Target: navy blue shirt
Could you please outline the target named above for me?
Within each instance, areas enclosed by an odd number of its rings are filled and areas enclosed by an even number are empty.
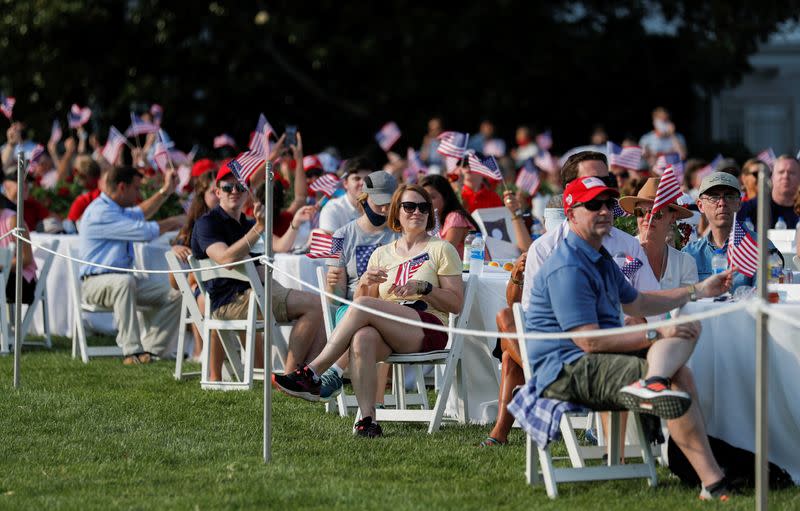
[[[525,314],[525,329],[529,332],[564,332],[583,325],[596,323],[601,328],[622,327],[620,303],[631,303],[637,298],[638,292],[628,281],[605,248],[595,249],[571,230],[566,238],[544,263],[534,278],[533,289],[529,308]],[[540,396],[543,390],[556,380],[564,364],[573,363],[586,353],[570,339],[527,340],[527,351],[531,362],[536,395]]]
[[[788,229],[795,229],[798,222],[798,216],[794,209],[794,205],[788,206],[782,206],[778,204],[770,198],[771,221],[769,226],[770,230],[775,228],[775,224],[780,216],[786,223]],[[743,223],[747,218],[751,221],[753,226],[758,226],[757,220],[758,198],[754,198],[743,203],[740,210],[737,215],[737,219]]]
[[[205,259],[209,257],[206,251],[208,247],[217,242],[222,242],[230,246],[243,237],[254,225],[256,221],[248,219],[243,213],[238,221],[230,217],[220,206],[217,206],[199,218],[194,225],[191,242],[192,255],[198,259]],[[250,288],[249,283],[235,279],[219,278],[205,282],[211,299],[211,310],[213,311],[224,305],[233,301],[236,296]]]

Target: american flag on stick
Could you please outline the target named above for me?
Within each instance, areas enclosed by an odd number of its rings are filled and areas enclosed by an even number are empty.
[[[670,153],[666,154],[663,154],[658,157],[652,171],[657,175],[661,175],[666,171],[667,167],[672,166],[677,179],[681,181],[684,171],[683,164],[680,159],[680,155],[677,153]]]
[[[761,161],[768,165],[770,169],[772,169],[776,159],[775,153],[771,147],[764,150],[758,154],[756,158]]]
[[[621,266],[621,270],[624,275],[630,280],[632,280],[634,276],[643,265],[643,263],[640,259],[627,255],[626,258],[626,262]]]
[[[213,142],[213,148],[216,149],[227,146],[236,148],[236,144],[234,140],[230,135],[226,134],[222,134],[214,137]]]
[[[116,163],[119,153],[122,148],[122,146],[126,144],[126,137],[113,126],[111,126],[107,141],[101,153],[104,158],[112,165]]]
[[[469,135],[464,133],[451,131],[447,131],[438,136],[437,138],[440,142],[437,151],[439,154],[459,159],[463,158],[466,151]]]
[[[56,143],[60,141],[63,135],[62,129],[58,120],[54,120],[51,129],[51,133],[49,141],[51,143]]]
[[[127,137],[153,133],[157,133],[159,131],[159,127],[155,124],[144,120],[132,112],[131,115],[131,124],[125,133]]]
[[[757,271],[758,267],[758,244],[736,219],[735,214],[733,224],[727,245],[727,253],[729,265],[737,267],[737,271],[748,277],[753,277]]]
[[[13,110],[16,100],[14,97],[7,96],[0,94],[0,111],[10,120],[8,121],[12,120],[13,114]]]
[[[653,205],[652,212],[654,214],[668,206],[668,204],[676,201],[682,194],[679,183],[672,166],[668,166],[660,178]]]
[[[160,127],[163,117],[163,111],[164,113],[163,107],[159,104],[152,104],[149,110],[152,118],[155,125]]]
[[[621,147],[609,141],[607,143],[607,153],[609,166],[614,165],[628,169],[634,170],[638,170],[642,155],[642,151],[641,147],[635,146]]]
[[[39,160],[44,153],[46,149],[41,144],[37,144],[32,150],[30,155],[28,168],[28,172],[35,172],[38,168]]]
[[[412,148],[408,148],[407,153],[407,166],[404,172],[405,179],[409,182],[416,182],[419,175],[426,175],[428,172],[428,168],[422,161],[417,152]]]
[[[171,166],[170,160],[171,161],[169,152],[163,142],[160,141],[156,143],[153,157],[157,167],[161,172],[165,172],[169,166]]]
[[[227,165],[239,182],[247,186],[246,183],[255,172],[265,164],[265,156],[262,154],[256,153],[252,151],[245,151],[229,162]]]
[[[394,283],[395,286],[404,286],[414,275],[423,264],[430,259],[429,253],[425,252],[399,265]]]
[[[703,167],[696,172],[696,178],[700,181],[713,172],[723,159],[723,157],[721,154],[717,154],[717,156],[707,165]]]
[[[334,194],[339,187],[341,181],[334,174],[325,174],[314,180],[309,187],[309,189],[315,192],[322,192],[325,196],[330,197]]]
[[[385,124],[375,136],[375,139],[383,151],[388,152],[401,136],[401,132],[397,124],[393,121]]]
[[[249,148],[252,153],[262,154],[266,157],[269,152],[269,136],[275,132],[262,112],[259,117],[255,131],[252,136],[249,143]]]
[[[343,245],[344,239],[319,231],[312,231],[309,250],[307,257],[314,259],[323,258],[339,258],[343,249]]]
[[[612,209],[613,216],[615,219],[620,217],[624,217],[631,216],[625,210],[621,208],[618,201],[616,201]]]
[[[75,129],[79,128],[88,122],[93,112],[87,107],[81,107],[77,104],[73,104],[67,116],[69,128]]]
[[[538,169],[531,158],[528,158],[520,169],[515,183],[517,187],[532,196],[534,196],[538,190],[541,183]]]
[[[468,154],[468,162],[470,171],[484,176],[492,180],[502,180],[503,178],[496,160],[493,156],[487,156],[479,155],[471,151]]]

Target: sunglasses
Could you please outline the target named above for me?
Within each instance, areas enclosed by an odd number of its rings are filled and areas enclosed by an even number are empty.
[[[219,189],[228,194],[233,193],[234,189],[235,190],[240,193],[244,193],[247,189],[243,184],[236,182],[238,183],[226,183],[219,186]]]
[[[584,207],[588,210],[594,212],[598,211],[603,207],[601,206],[606,206],[607,209],[612,210],[617,203],[617,198],[609,198],[604,200],[599,199],[595,199],[588,201],[576,204],[572,207]]]
[[[406,214],[411,214],[418,209],[421,214],[428,214],[431,209],[431,203],[427,202],[422,202],[418,203],[409,201],[407,202],[401,202],[400,205]]]
[[[653,219],[658,220],[663,217],[663,211],[657,211],[656,213],[652,213],[652,210],[639,207],[635,207],[633,211],[634,217],[641,218],[649,216]]]

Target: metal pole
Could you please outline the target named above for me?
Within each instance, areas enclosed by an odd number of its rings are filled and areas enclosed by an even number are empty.
[[[755,411],[756,416],[755,441],[756,511],[766,511],[768,507],[768,412],[767,408],[768,378],[768,316],[760,309],[756,317],[756,396]],[[757,275],[757,292],[762,302],[766,302],[768,293],[768,243],[767,234],[771,219],[769,206],[771,191],[767,181],[770,177],[768,168],[759,173],[758,192],[758,209],[757,234],[759,250],[759,263]]]
[[[15,300],[14,317],[15,332],[14,339],[14,354],[13,387],[18,389],[20,385],[20,360],[22,341],[22,310],[23,244],[22,239],[16,236]],[[24,154],[21,150],[18,156],[17,181],[17,223],[16,227],[18,231],[25,226],[24,217],[24,207],[23,186],[26,172],[25,165],[25,158]]]
[[[272,269],[268,264],[265,268],[264,295],[262,301],[264,309],[264,392],[263,429],[263,456],[265,465],[271,460],[271,428],[272,376],[271,361],[273,340],[271,324],[272,298],[271,294],[272,284]],[[273,221],[273,199],[272,195],[273,185],[273,175],[270,161],[266,165],[266,174],[264,183],[265,189],[265,212],[266,218],[264,235],[264,255],[269,262],[273,261],[272,237]]]

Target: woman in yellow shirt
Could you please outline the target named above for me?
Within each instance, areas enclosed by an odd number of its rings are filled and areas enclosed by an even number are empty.
[[[459,313],[463,303],[463,284],[461,276],[461,261],[454,247],[448,242],[430,237],[427,233],[434,225],[430,195],[419,185],[401,185],[393,195],[387,222],[391,229],[402,234],[399,239],[376,250],[370,258],[368,269],[360,278],[354,296],[354,302],[395,316],[436,325],[446,325],[448,313]],[[443,349],[448,341],[445,333],[400,323],[351,307],[333,332],[321,354],[306,366],[291,373],[273,377],[274,384],[285,393],[311,401],[318,401],[320,385],[318,377],[350,347],[351,378],[362,417],[355,425],[354,430],[359,436],[376,437],[382,434],[381,427],[372,419],[375,415],[374,396],[377,374],[376,364],[394,353],[415,353]]]

